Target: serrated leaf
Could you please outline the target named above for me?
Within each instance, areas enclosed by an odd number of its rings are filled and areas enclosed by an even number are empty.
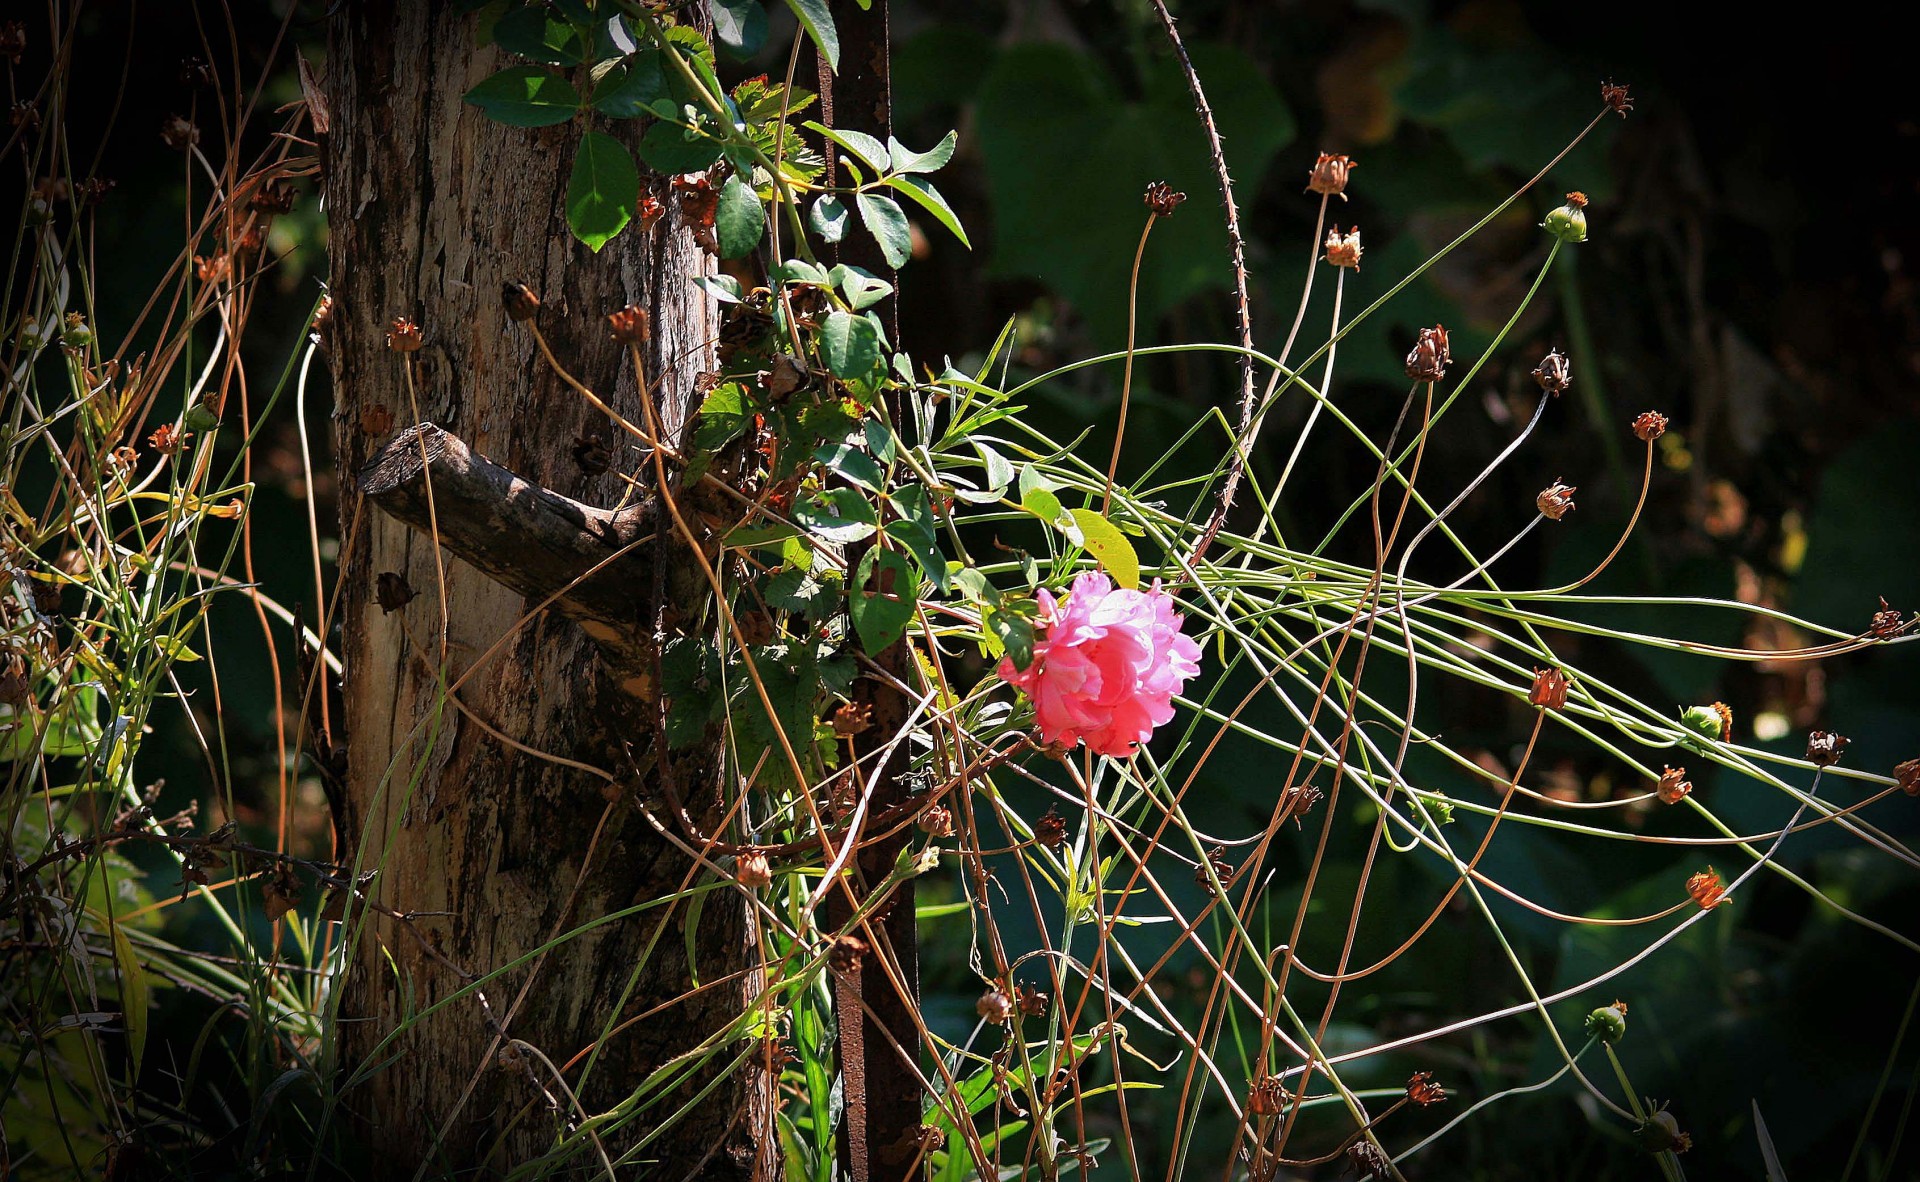
[[[796,502],[793,514],[794,521],[815,536],[832,543],[851,544],[870,536],[876,531],[876,519],[873,507],[859,489],[837,488],[818,492]]]
[[[671,176],[704,171],[717,161],[722,154],[723,143],[696,132],[691,140],[685,129],[674,123],[658,122],[648,129],[639,147],[640,158],[656,173]]]
[[[758,245],[765,231],[765,209],[749,185],[736,174],[728,179],[719,196],[715,217],[715,230],[721,258],[739,258],[751,253]]]
[[[918,596],[918,583],[910,564],[898,551],[875,548],[869,551],[859,564],[850,601],[850,616],[863,645],[868,653],[877,653],[898,642],[915,613]]]
[[[971,249],[971,244],[957,216],[943,197],[930,181],[918,176],[897,175],[888,178],[884,183],[907,196],[929,212],[964,245]]]
[[[594,88],[590,102],[594,109],[611,118],[635,118],[652,114],[651,104],[668,98],[669,92],[658,49],[647,47],[634,54],[626,63],[609,71]]]
[[[926,153],[914,153],[889,135],[887,146],[894,171],[901,173],[932,173],[945,166],[953,157],[957,144],[957,133],[950,130],[944,138]]]
[[[871,192],[863,192],[856,195],[856,203],[864,224],[877,241],[888,264],[896,269],[904,266],[910,260],[912,252],[911,232],[905,214],[893,199]]]
[[[564,65],[576,65],[585,61],[593,49],[589,38],[569,22],[551,17],[544,6],[535,5],[519,9],[501,18],[493,27],[494,42],[502,49],[536,61]]]
[[[825,320],[819,334],[821,353],[831,372],[844,380],[859,380],[871,377],[882,362],[882,349],[879,331],[866,317],[854,315],[843,310],[834,310]]]
[[[1138,558],[1130,541],[1112,522],[1092,508],[1071,509],[1070,515],[1082,533],[1085,547],[1105,568],[1116,584],[1125,589],[1137,589],[1140,582],[1140,567]]]
[[[839,243],[844,237],[850,221],[850,211],[843,200],[836,194],[824,194],[816,200],[809,209],[809,224],[824,241],[831,244]]]
[[[766,12],[759,0],[713,0],[710,6],[715,40],[733,58],[737,60],[749,58],[758,51],[766,39],[768,28]]]
[[[575,158],[567,196],[567,222],[576,237],[596,253],[629,223],[638,198],[639,175],[628,147],[602,132],[588,132],[583,136]]]
[[[579,108],[579,94],[570,83],[548,70],[534,66],[515,66],[498,72],[475,86],[464,97],[464,101],[479,108],[495,122],[518,127],[540,127],[556,125],[570,120]]]
[[[832,70],[837,73],[840,53],[839,37],[828,4],[827,0],[787,0],[788,5],[812,39]]]

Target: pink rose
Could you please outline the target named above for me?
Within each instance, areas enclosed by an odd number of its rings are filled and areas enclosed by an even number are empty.
[[[1034,644],[1034,659],[1026,670],[1016,670],[1010,658],[1001,661],[997,675],[1026,693],[1035,705],[1038,728],[1046,742],[1072,745],[1084,740],[1095,753],[1124,759],[1174,715],[1171,699],[1199,670],[1200,646],[1180,631],[1183,621],[1157,579],[1149,591],[1115,589],[1105,575],[1090,571],[1077,577],[1068,595],[1058,602],[1045,588],[1038,592],[1043,631]]]

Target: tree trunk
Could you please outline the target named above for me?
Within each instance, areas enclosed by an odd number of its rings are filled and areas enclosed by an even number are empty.
[[[633,367],[608,333],[605,314],[635,304],[652,317],[646,360],[675,439],[718,326],[713,304],[687,280],[709,264],[671,214],[649,232],[636,225],[595,256],[567,233],[563,198],[580,123],[533,132],[490,123],[460,96],[507,62],[476,43],[475,20],[446,3],[368,0],[343,5],[332,19],[328,70],[332,125],[325,156],[334,307],[331,326],[342,506],[340,653],[345,663],[347,769],[341,855],[371,877],[367,899],[338,930],[352,940],[338,1014],[341,1074],[363,1073],[346,1095],[346,1140],[368,1148],[367,1172],[384,1176],[495,1175],[540,1157],[585,1114],[611,1109],[654,1069],[737,1019],[757,985],[754,931],[740,891],[708,892],[690,943],[686,906],[654,907],[572,939],[420,1019],[414,1015],[581,924],[683,890],[698,872],[632,806],[653,790],[638,770],[652,742],[644,659],[609,677],[609,660],[577,620],[631,605],[613,630],[627,638],[651,636],[653,590],[613,576],[522,624],[572,555],[590,557],[594,539],[544,548],[517,533],[523,526],[598,525],[616,542],[635,513],[618,514],[627,475],[649,476],[642,454],[542,361],[529,328],[508,319],[501,284],[522,280],[545,299],[537,321],[563,364],[630,421],[643,421]],[[750,1069],[726,1079],[635,1157],[643,1177],[741,1179],[771,1177],[770,1078]],[[417,448],[433,474],[412,491],[430,518],[416,529],[403,510],[361,491],[361,475],[383,447],[387,464]],[[715,1079],[709,1070],[600,1140],[614,1159]],[[677,753],[681,791],[697,816],[718,797],[715,785],[687,783],[702,760]],[[611,1034],[584,1080],[586,1055],[605,1032],[693,989],[692,942],[704,991]],[[411,355],[388,350],[387,333],[396,316],[418,323],[426,344]],[[613,468],[594,474],[575,457],[577,439],[598,435],[608,444]],[[375,599],[382,575],[397,574],[418,596],[389,614]],[[478,457],[459,478],[438,466],[462,439]],[[676,592],[691,585],[668,551],[656,555]],[[390,493],[418,471],[366,477]],[[450,444],[431,430],[395,437],[421,421],[445,428]],[[562,759],[606,770],[613,781],[566,765]]]

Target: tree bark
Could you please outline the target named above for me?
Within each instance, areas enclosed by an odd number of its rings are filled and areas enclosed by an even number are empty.
[[[510,322],[499,294],[503,281],[524,281],[545,299],[537,320],[561,361],[629,421],[642,421],[634,371],[603,317],[631,303],[652,317],[646,359],[672,439],[686,419],[696,371],[710,367],[716,311],[688,280],[710,264],[671,215],[649,232],[636,225],[595,256],[568,234],[563,198],[580,123],[532,132],[489,123],[460,96],[507,62],[476,43],[475,20],[448,3],[370,0],[340,5],[330,24],[331,131],[326,149],[337,455],[343,487],[339,651],[345,664],[347,776],[342,857],[373,873],[367,894],[411,924],[362,908],[337,930],[353,937],[339,1003],[340,1066],[366,1076],[345,1094],[348,1141],[366,1146],[365,1175],[491,1176],[540,1158],[581,1115],[611,1109],[651,1071],[738,1018],[756,986],[754,934],[741,892],[710,891],[695,921],[684,906],[657,907],[566,941],[546,955],[517,1009],[533,964],[517,967],[425,1018],[408,1019],[467,984],[591,920],[684,889],[698,870],[629,807],[653,789],[637,770],[652,739],[643,681],[651,592],[624,571],[601,575],[521,627],[557,570],[577,572],[652,531],[620,474],[648,476],[644,456],[542,361],[528,327]],[[641,1177],[739,1179],[771,1177],[770,1079],[752,1069],[727,1078],[639,1155]],[[438,424],[406,438],[441,484],[408,490],[406,472],[362,473],[376,453],[415,423]],[[613,1158],[714,1079],[709,1071],[601,1140]],[[697,818],[717,801],[716,784],[687,782],[706,761],[676,753],[680,789]],[[577,438],[593,434],[608,442],[613,469],[595,475],[573,458]],[[388,351],[385,334],[396,316],[417,322],[426,344],[411,355]],[[419,594],[389,615],[376,602],[377,579],[391,571]],[[610,1036],[584,1080],[585,1054],[605,1032],[693,989],[709,987]],[[607,770],[614,783],[528,750]],[[463,439],[464,477],[443,466]],[[676,590],[690,585],[679,568],[662,576]]]

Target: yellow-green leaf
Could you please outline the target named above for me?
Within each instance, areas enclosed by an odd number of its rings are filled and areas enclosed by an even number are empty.
[[[1130,542],[1119,529],[1098,512],[1088,508],[1077,508],[1070,511],[1071,516],[1083,535],[1086,550],[1095,557],[1119,586],[1128,589],[1137,589],[1140,582],[1139,560]]]
[[[110,925],[116,964],[120,980],[120,994],[131,1064],[130,1078],[138,1079],[148,1030],[148,985],[144,970],[130,941],[117,922]]]

